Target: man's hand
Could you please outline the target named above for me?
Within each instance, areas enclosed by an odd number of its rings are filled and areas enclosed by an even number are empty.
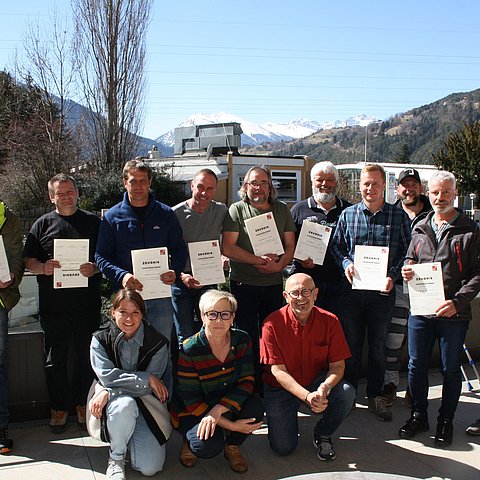
[[[44,264],[44,274],[48,276],[53,275],[54,269],[57,268],[61,268],[61,265],[59,261],[54,259],[48,259]]]
[[[305,401],[314,413],[321,413],[326,409],[328,405],[328,401],[325,394],[317,390],[313,392],[309,392],[306,397]]]
[[[394,283],[391,277],[386,277],[386,280],[384,289],[381,290],[381,293],[390,293],[391,291],[394,287]]]
[[[350,263],[346,268],[344,272],[346,277],[350,284],[352,284],[355,271],[353,263]]]
[[[104,407],[108,401],[109,394],[107,389],[102,390],[90,400],[88,407],[92,415],[96,418],[102,418],[102,412]]]
[[[439,307],[435,310],[435,314],[440,317],[444,317],[448,318],[454,316],[457,312],[456,308],[452,300],[448,300],[439,305]]]
[[[3,289],[8,287],[14,283],[15,277],[14,273],[12,272],[10,272],[10,276],[11,278],[9,281],[5,282],[0,281],[0,289]]]
[[[409,266],[414,264],[415,263],[411,260],[409,260],[408,265],[403,266],[401,271],[402,275],[404,281],[408,282],[413,278],[414,274],[414,270]]]
[[[190,289],[198,289],[202,288],[202,286],[199,281],[195,279],[192,275],[184,273],[181,274],[181,279],[185,286]]]
[[[176,274],[174,270],[168,270],[160,275],[160,280],[166,285],[171,285],[174,283],[175,283],[176,278]]]
[[[236,431],[245,434],[250,434],[262,427],[262,422],[255,422],[255,418],[251,418],[247,419],[239,419],[233,422],[232,426],[231,431]]]
[[[143,284],[138,280],[132,274],[128,273],[123,277],[122,282],[122,286],[127,289],[132,289],[138,291],[142,291],[143,289]]]
[[[314,268],[314,265],[315,267],[313,260],[310,258],[308,258],[304,260],[297,260],[303,268],[310,269]]]
[[[96,264],[92,262],[88,262],[81,265],[80,266],[80,273],[84,276],[88,278],[92,277],[97,271]]]
[[[265,263],[262,265],[255,265],[255,266],[259,272],[268,274],[269,273],[275,273],[280,272],[283,268],[279,262],[281,257],[275,254],[267,254],[260,257]]]

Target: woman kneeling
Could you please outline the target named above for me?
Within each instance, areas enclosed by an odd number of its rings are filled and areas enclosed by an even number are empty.
[[[161,422],[167,412],[165,404],[168,398],[168,390],[163,383],[162,378],[168,365],[168,343],[165,338],[142,319],[146,311],[143,299],[135,290],[123,289],[117,292],[113,300],[111,312],[113,321],[108,328],[97,331],[92,338],[91,347],[91,361],[92,367],[102,387],[88,404],[93,417],[100,418],[105,414],[110,444],[110,456],[106,475],[107,479],[125,480],[124,466],[127,449],[129,449],[132,467],[148,477],[162,470],[165,459],[165,443],[169,433],[167,424]],[[152,416],[152,403],[160,406]]]
[[[180,454],[180,462],[187,467],[194,467],[197,458],[211,458],[220,453],[222,449],[233,470],[240,473],[246,471],[248,466],[239,449],[244,440],[262,425],[263,407],[261,400],[252,394],[254,386],[254,372],[250,338],[246,332],[232,328],[237,304],[236,300],[230,293],[216,290],[210,290],[202,295],[199,304],[203,327],[198,333],[184,341],[179,355],[177,377],[171,409],[173,422],[185,439]]]

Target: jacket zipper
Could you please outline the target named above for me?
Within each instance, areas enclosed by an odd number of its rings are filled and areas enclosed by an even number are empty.
[[[460,272],[463,272],[463,266],[461,258],[461,253],[459,241],[455,243],[455,248],[457,256],[457,262],[459,269]]]

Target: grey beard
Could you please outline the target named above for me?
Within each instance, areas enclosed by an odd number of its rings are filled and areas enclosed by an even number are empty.
[[[335,198],[336,194],[336,192],[328,193],[322,193],[320,192],[316,189],[315,188],[313,193],[315,200],[319,203],[328,203],[332,202]]]

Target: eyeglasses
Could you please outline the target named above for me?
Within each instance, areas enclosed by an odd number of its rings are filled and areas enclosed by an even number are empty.
[[[213,320],[211,321],[217,320],[220,315],[220,320],[226,321],[230,320],[233,316],[233,312],[229,311],[217,311],[211,310],[213,311],[204,312],[204,314],[208,320]]]
[[[300,290],[293,290],[289,292],[287,292],[290,297],[295,299],[300,297],[300,295],[305,298],[306,298],[310,297],[315,288],[310,289],[306,288],[304,288]]]
[[[261,188],[268,186],[268,181],[261,181],[259,182],[255,181],[251,181],[253,182],[248,182],[247,185],[249,185],[254,188],[263,187]]]

